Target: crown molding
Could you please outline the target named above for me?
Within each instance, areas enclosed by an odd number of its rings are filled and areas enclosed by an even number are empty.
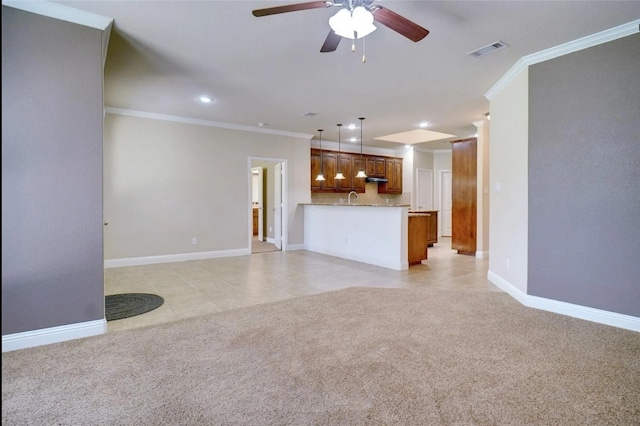
[[[185,117],[161,114],[142,111],[133,110],[110,107],[104,107],[105,113],[134,117],[175,122],[220,128],[258,133],[269,134],[291,137],[300,138],[309,140],[314,136],[311,134],[297,133],[257,127],[240,125]]]
[[[25,1],[3,0],[2,5],[36,14],[53,18],[94,28],[105,31],[111,27],[113,19],[96,14],[80,10],[67,6],[47,1]]]
[[[640,32],[640,19],[601,32],[553,47],[521,58],[485,95],[489,101],[513,81],[520,73],[531,65],[549,60],[561,56],[595,46]]]

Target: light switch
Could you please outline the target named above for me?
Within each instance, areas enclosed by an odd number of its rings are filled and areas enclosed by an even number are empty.
[[[494,192],[501,192],[501,184],[500,182],[496,182],[493,184]]]

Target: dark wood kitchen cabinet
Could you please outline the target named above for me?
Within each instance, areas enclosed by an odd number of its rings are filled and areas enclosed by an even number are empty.
[[[334,178],[337,172],[338,157],[336,152],[326,151],[321,152],[317,149],[311,149],[311,192],[336,192],[337,188],[335,183],[337,182]],[[322,171],[326,181],[316,181],[316,176]]]
[[[422,260],[428,259],[428,254],[427,250],[428,244],[427,240],[428,230],[428,218],[426,214],[415,214],[409,213],[408,218],[408,261],[409,265],[420,264]]]
[[[377,177],[384,178],[386,175],[386,164],[385,157],[373,156],[369,155],[365,157],[365,172],[368,177]]]
[[[477,138],[452,141],[452,243],[451,247],[460,254],[475,255],[476,245],[477,186]]]
[[[427,212],[427,244],[431,247],[438,242],[438,211],[434,211]]]
[[[342,172],[344,179],[340,179],[335,181],[335,187],[338,192],[351,192],[353,183],[355,177],[355,173],[352,169],[352,155],[348,153],[338,153],[338,171]]]
[[[385,158],[385,176],[388,182],[386,183],[379,184],[378,193],[395,194],[402,194],[402,190],[403,158]]]
[[[378,184],[378,193],[402,194],[402,158],[374,156],[323,150],[312,148],[310,157],[311,161],[311,175],[310,187],[312,192],[347,193],[353,190],[359,193],[365,193],[366,178],[356,178],[355,176],[359,170],[364,169],[368,177],[375,177],[386,178],[390,182]],[[336,180],[335,176],[339,169],[345,177],[345,180]],[[322,171],[326,181],[315,181],[316,177]]]
[[[358,171],[364,169],[364,165],[365,161],[364,156],[356,155],[352,155],[352,171],[354,175],[352,183],[352,189],[358,193],[364,193],[366,184],[366,178],[359,178],[355,177]]]

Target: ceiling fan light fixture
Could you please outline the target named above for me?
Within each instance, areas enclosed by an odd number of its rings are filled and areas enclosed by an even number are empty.
[[[352,13],[352,24],[357,34],[357,38],[359,39],[368,35],[377,29],[373,24],[374,20],[373,14],[362,6],[357,6]]]
[[[372,13],[362,6],[358,6],[351,12],[345,8],[342,9],[329,19],[329,25],[336,34],[342,37],[352,39],[357,38],[359,39],[368,35],[377,29],[373,24],[374,18]]]

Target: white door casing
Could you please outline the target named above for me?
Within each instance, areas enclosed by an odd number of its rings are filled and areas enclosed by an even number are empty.
[[[274,176],[275,180],[274,191],[274,244],[278,249],[282,250],[283,232],[282,220],[283,202],[283,195],[282,184],[285,180],[284,176],[285,170],[284,163],[277,163],[274,168]]]
[[[258,237],[259,241],[264,241],[264,173],[262,167],[258,167],[258,203]]]
[[[441,208],[441,221],[440,219],[441,227],[441,236],[448,237],[452,236],[452,172],[449,170],[441,170],[440,173],[441,198],[440,202]]]

